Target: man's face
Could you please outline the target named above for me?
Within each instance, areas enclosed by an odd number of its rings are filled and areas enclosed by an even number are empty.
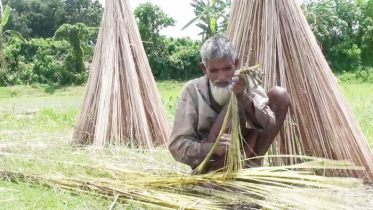
[[[228,87],[235,72],[235,70],[237,70],[239,66],[239,62],[236,58],[236,61],[232,61],[232,59],[228,58],[225,58],[221,59],[211,60],[207,61],[207,66],[205,66],[202,62],[200,65],[203,71],[214,85],[221,88]]]

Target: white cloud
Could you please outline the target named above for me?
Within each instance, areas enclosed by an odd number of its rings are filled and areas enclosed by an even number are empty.
[[[167,28],[162,30],[161,33],[169,37],[185,37],[189,36],[191,38],[195,40],[200,39],[199,33],[201,32],[199,28],[193,24],[189,26],[189,27],[182,31],[182,27],[188,23],[192,19],[195,17],[193,10],[193,8],[190,4],[191,0],[129,0],[132,9],[135,9],[139,4],[149,2],[159,6],[165,13],[176,20],[176,26]],[[99,0],[104,5],[105,0]]]

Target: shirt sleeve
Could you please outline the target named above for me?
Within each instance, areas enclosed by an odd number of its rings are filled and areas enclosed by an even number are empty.
[[[244,116],[245,120],[249,126],[255,128],[260,129],[264,132],[270,131],[275,126],[276,120],[275,115],[268,105],[269,99],[263,88],[261,86],[257,86],[250,91],[246,91],[243,95],[243,105],[245,109]]]
[[[192,169],[196,168],[205,158],[211,149],[214,143],[203,142],[199,137],[197,133],[198,121],[198,112],[196,104],[191,96],[190,91],[194,87],[190,85],[188,89],[188,83],[184,88],[179,98],[177,105],[175,114],[173,130],[171,136],[171,142],[169,146],[169,149],[175,160],[188,165],[192,167]]]

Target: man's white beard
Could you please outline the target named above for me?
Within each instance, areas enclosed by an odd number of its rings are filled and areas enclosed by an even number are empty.
[[[226,87],[221,87],[215,86],[211,80],[209,80],[211,91],[212,95],[214,99],[218,104],[222,106],[226,105],[229,101],[230,100],[231,92],[232,92],[229,86],[229,85]]]

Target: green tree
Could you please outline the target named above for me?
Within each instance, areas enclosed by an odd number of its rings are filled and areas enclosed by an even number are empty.
[[[159,77],[161,73],[161,71],[169,66],[169,62],[166,41],[166,37],[161,35],[160,36],[160,31],[165,28],[171,26],[175,26],[175,20],[163,12],[160,7],[152,4],[148,2],[148,3],[141,4],[135,8],[134,14],[136,18],[138,25],[139,30],[143,43],[145,51],[148,57],[149,62],[153,72],[154,76]]]
[[[86,81],[86,73],[84,59],[84,47],[88,46],[88,41],[92,36],[92,34],[96,34],[97,28],[89,27],[81,23],[75,25],[65,24],[61,25],[56,31],[54,36],[56,40],[67,40],[70,44],[72,49],[69,53],[65,60],[64,78],[67,78],[63,81],[63,84],[77,84],[79,85]]]
[[[146,51],[152,50],[157,44],[161,44],[160,39],[161,35],[159,33],[161,30],[170,26],[175,26],[175,20],[163,12],[159,6],[151,4],[150,2],[141,4],[135,9],[134,14],[137,20],[138,24],[139,30],[141,37],[145,44],[144,45]]]
[[[316,0],[308,0],[303,3],[302,7],[308,21],[317,39],[320,43],[324,53],[333,70],[338,71],[350,71],[365,67],[373,67],[372,55],[372,36],[373,0]]]
[[[31,20],[26,15],[30,9],[29,8],[29,1],[19,0],[12,0],[11,3],[11,7],[13,8],[13,12],[12,12],[8,23],[6,27],[6,29],[11,29],[19,32],[26,38],[30,37],[29,35],[32,31],[32,29],[28,26],[31,24]],[[7,3],[9,1],[7,0],[3,1]]]
[[[65,68],[63,64],[71,49],[67,41],[59,41],[49,38],[36,38],[30,39],[26,42],[23,41],[13,36],[10,36],[4,48],[4,56],[6,59],[6,66],[4,74],[0,74],[0,86],[12,85],[29,84],[37,83],[41,84],[58,85],[65,84],[66,79]]]
[[[229,10],[231,6],[231,0],[194,0],[190,5],[194,8],[194,12],[196,17],[191,20],[184,26],[182,30],[188,27],[195,22],[197,22],[196,26],[197,26],[203,31],[198,35],[202,35],[202,41],[216,35],[220,35],[224,34],[227,28],[227,24],[229,15]]]
[[[67,13],[66,19],[67,19],[66,23],[73,24],[71,25],[78,23],[83,23],[88,26],[95,27],[99,26],[101,21],[101,17],[103,12],[103,9],[101,3],[97,0],[64,0],[64,6],[66,15]]]
[[[9,23],[6,28],[14,30],[19,31],[26,37],[52,37],[56,29],[62,24],[66,22],[66,14],[64,10],[64,5],[62,0],[16,0],[11,2],[11,6],[14,10],[10,18]]]
[[[3,70],[5,62],[3,54],[3,39],[2,35],[4,26],[7,24],[9,16],[10,16],[10,8],[7,4],[4,10],[1,0],[0,2],[0,36],[0,66],[1,70]]]
[[[167,42],[169,57],[169,67],[165,69],[161,72],[160,78],[165,79],[187,80],[193,78],[199,77],[203,74],[201,69],[199,68],[199,64],[201,61],[200,50],[201,46],[201,42],[197,41],[194,41],[189,38],[176,38],[178,39],[168,38],[166,44]]]
[[[361,55],[362,65],[366,67],[373,67],[373,14],[373,0],[369,0],[366,4],[363,4],[364,7],[363,12],[360,17],[360,21],[362,26],[359,32],[359,44],[361,51]]]
[[[58,27],[65,23],[70,24],[83,23],[88,26],[97,27],[99,26],[103,10],[102,6],[98,0],[93,1],[89,0],[12,0],[11,5],[13,11],[9,20],[9,24],[5,28],[18,31],[25,37],[53,37],[54,33]]]
[[[184,80],[200,76],[202,73],[198,65],[200,61],[200,42],[196,42],[188,38],[167,38],[164,36],[160,35],[160,30],[175,24],[175,20],[163,12],[159,7],[149,3],[141,4],[135,9],[135,14],[138,24],[140,33],[144,46],[153,74],[156,79],[175,79]]]
[[[11,10],[10,6],[8,5],[4,6],[6,7],[4,9],[1,0],[0,2],[0,69],[1,67],[2,71],[5,66],[5,62],[3,54],[3,38],[5,34],[8,34],[13,35],[22,40],[23,41],[25,41],[19,32],[11,30],[8,30],[4,31],[4,28],[7,24],[10,16]]]

